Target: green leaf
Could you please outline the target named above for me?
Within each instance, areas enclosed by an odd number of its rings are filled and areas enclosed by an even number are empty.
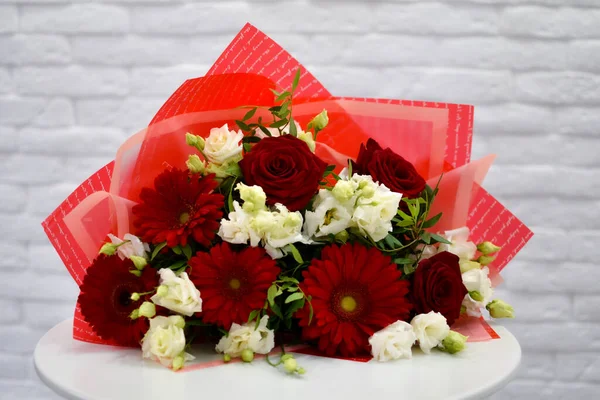
[[[302,69],[298,68],[295,75],[292,85],[292,91],[294,91],[297,87],[299,83],[301,75],[301,70]]]
[[[189,244],[185,244],[187,245],[182,248],[183,253],[186,257],[189,260],[192,256],[192,249],[190,245]]]
[[[232,212],[234,210],[233,197],[233,190],[230,190],[228,196],[228,207],[230,212]]]
[[[182,254],[182,250],[180,246],[175,246],[177,247],[173,247],[172,250],[175,254],[180,255]]]
[[[242,120],[245,121],[253,117],[257,110],[256,106],[255,108],[252,109],[245,114]]]
[[[285,319],[284,318],[281,312],[280,307],[275,303],[270,304],[270,306],[271,309],[275,314],[277,316],[281,319]]]
[[[290,294],[286,299],[285,302],[287,304],[297,300],[302,299],[304,298],[304,294],[300,292]]]
[[[176,270],[184,266],[185,265],[187,265],[187,260],[183,260],[176,262],[168,267],[170,268],[168,269]]]
[[[243,148],[246,153],[250,152],[252,147],[251,144],[247,143],[243,143]]]
[[[439,235],[431,233],[430,235],[433,240],[440,243],[449,244],[453,244],[445,238]]]
[[[289,286],[288,288],[287,286],[287,291],[290,292],[295,292],[300,288],[297,286]],[[290,284],[292,283],[287,283]]]
[[[260,314],[261,310],[252,310],[250,314],[249,315],[247,323],[257,318],[258,315]]]
[[[245,136],[242,140],[243,143],[255,143],[260,142],[261,138],[256,136]]]
[[[250,129],[246,123],[242,121],[238,120],[235,121],[235,122],[239,127],[241,130],[246,131],[250,131]]]
[[[290,118],[289,133],[289,134],[295,137],[297,136],[297,128],[295,123],[293,119],[294,118]]]
[[[388,234],[384,239],[386,243],[390,248],[394,248],[395,246],[399,246],[403,244],[393,236],[394,235]]]
[[[419,213],[419,203],[417,202],[412,201],[408,202],[407,200],[406,204],[407,203],[410,213],[412,216],[415,221],[418,217]]]
[[[403,211],[402,210],[398,210],[398,215],[403,218],[403,220],[411,221],[412,222],[413,220],[414,219]]]
[[[151,261],[154,260],[154,259],[158,254],[167,244],[167,242],[166,241],[157,245],[154,249],[151,255]]]
[[[404,265],[413,264],[415,260],[414,260],[407,258],[397,258],[392,261],[396,264]]]
[[[430,228],[432,227],[438,222],[442,215],[442,213],[439,213],[422,224],[422,228]]]
[[[308,299],[309,305],[309,318],[308,325],[310,325],[312,321],[314,314],[314,310],[312,305],[310,301],[310,295]]]
[[[276,99],[276,102],[278,102],[282,101],[291,94],[289,91],[285,91],[279,95]]]
[[[270,131],[265,127],[261,125],[259,125],[259,129],[266,135],[269,137],[273,136],[272,135]]]
[[[269,89],[275,96],[279,96],[280,94],[280,92],[276,91],[277,90],[271,88]]]
[[[277,297],[279,293],[278,294],[279,289],[278,289],[277,285],[274,284],[270,286],[267,293],[267,299],[270,305],[273,306],[275,298]]]
[[[413,225],[415,223],[411,220],[404,220],[397,223],[396,226],[401,227],[408,227]]]
[[[300,253],[296,247],[292,244],[289,244],[287,247],[291,252],[294,259],[294,260],[300,264],[302,264],[304,261]]]
[[[423,240],[426,244],[430,244],[431,242],[431,234],[428,232],[423,232],[421,235],[421,240]]]
[[[295,278],[287,276],[284,276],[279,279],[279,280],[283,282],[288,282],[299,283],[299,281]]]
[[[303,308],[305,304],[305,297],[300,300],[294,301],[289,307],[286,312],[286,316],[287,318],[291,318],[295,312]]]
[[[280,119],[282,120],[276,121],[274,122],[269,125],[269,127],[274,128],[279,128],[284,126],[289,122],[285,119]]]

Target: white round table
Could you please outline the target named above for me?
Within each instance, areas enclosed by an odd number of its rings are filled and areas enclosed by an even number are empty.
[[[492,325],[502,339],[469,344],[467,349],[455,356],[434,350],[429,356],[414,348],[412,359],[383,363],[372,361],[366,363],[296,354],[297,362],[308,371],[303,376],[291,375],[268,365],[265,360],[255,360],[252,364],[234,363],[174,373],[155,362],[142,359],[140,349],[126,349],[80,342],[72,339],[72,320],[66,320],[53,328],[39,341],[34,354],[35,367],[40,378],[54,391],[69,399],[99,400],[172,399],[176,400],[195,399],[268,399],[278,397],[288,400],[342,399],[346,400],[407,399],[480,399],[490,395],[505,385],[515,373],[521,358],[521,350],[517,341],[509,331],[499,325]],[[208,349],[196,349],[192,352],[202,361],[219,358]]]

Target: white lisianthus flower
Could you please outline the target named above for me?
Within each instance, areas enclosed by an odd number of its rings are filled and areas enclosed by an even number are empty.
[[[170,310],[186,316],[191,316],[195,313],[202,311],[202,301],[200,296],[200,292],[189,278],[185,271],[177,275],[171,269],[163,268],[158,272],[160,276],[160,285],[167,288],[165,295],[156,294],[151,297],[151,301],[157,305],[164,307]]]
[[[248,186],[242,183],[238,183],[236,186],[236,190],[238,190],[241,198],[244,202],[242,207],[244,211],[251,214],[260,211],[266,210],[266,195],[263,189],[259,185]]]
[[[142,340],[142,352],[144,358],[155,359],[165,366],[176,369],[180,368],[185,361],[195,359],[192,355],[185,353],[185,349],[186,341],[184,331],[185,322],[182,316],[173,316],[165,317],[160,315],[150,319],[150,327]]]
[[[275,204],[275,211],[261,210],[251,213],[247,212],[234,200],[234,211],[229,214],[227,220],[222,218],[218,234],[224,241],[237,244],[243,244],[249,241],[252,247],[257,247],[261,242],[269,255],[275,259],[283,257],[284,253],[283,248],[290,244],[297,243],[310,243],[309,239],[302,234],[303,218],[300,212],[290,212],[283,204]],[[250,209],[254,210],[259,207],[255,204]]]
[[[113,245],[121,245],[117,249],[117,253],[119,257],[123,260],[132,256],[136,256],[141,257],[148,259],[148,252],[150,252],[150,248],[148,244],[141,241],[137,236],[128,233],[123,236],[123,240],[119,239],[119,238],[112,234],[107,234]],[[129,241],[126,243],[122,242]]]
[[[446,231],[444,235],[446,239],[452,242],[452,244],[447,244],[441,243],[439,247],[439,252],[447,251],[458,256],[460,260],[469,261],[474,258],[478,247],[472,242],[468,240],[470,232],[468,227],[462,227],[450,231]]]
[[[355,201],[357,195],[356,191],[357,191],[359,184],[355,181],[351,181],[342,179],[337,181],[331,192],[334,198],[344,205],[348,206],[352,209],[354,205],[353,201]]]
[[[240,357],[242,353],[245,349],[250,349],[252,352],[260,354],[268,354],[274,347],[274,331],[267,328],[268,316],[263,316],[259,322],[259,326],[255,329],[256,325],[256,321],[251,321],[242,325],[233,323],[227,336],[223,336],[218,343],[215,348],[217,352],[226,354],[232,357]]]
[[[205,140],[204,153],[210,162],[217,164],[224,164],[228,161],[241,155],[243,147],[240,143],[244,136],[242,132],[238,130],[238,132],[230,131],[227,124],[226,124],[219,128],[211,128],[209,136]]]
[[[424,353],[429,354],[431,349],[439,345],[446,337],[449,334],[450,330],[445,317],[439,313],[432,311],[426,314],[419,314],[412,319],[411,324],[413,328],[420,347]]]
[[[462,274],[463,283],[469,293],[465,297],[462,304],[466,309],[467,315],[478,317],[481,315],[481,308],[485,306],[491,299],[493,295],[492,283],[489,277],[489,270],[487,266],[480,269],[477,268],[469,270]]]
[[[404,358],[412,358],[412,347],[416,340],[416,336],[412,327],[409,323],[402,321],[398,321],[373,334],[369,339],[369,343],[371,346],[373,357],[377,360],[382,362]]]
[[[356,177],[361,181],[358,182],[358,191],[359,195],[356,201],[357,205],[353,213],[352,220],[357,227],[364,233],[370,236],[375,242],[384,239],[388,233],[392,231],[392,226],[391,222],[397,212],[402,195],[398,193],[390,191],[385,185],[378,185],[369,180],[355,174],[352,179]]]
[[[278,212],[272,212],[271,223],[258,234],[262,233],[263,241],[265,245],[265,250],[270,254],[272,258],[279,258],[284,255],[279,249],[283,248],[288,245],[299,242],[308,244],[308,240],[302,235],[303,218],[301,212],[290,212],[284,205],[277,203],[275,206]]]
[[[307,211],[305,215],[306,220],[305,225],[305,234],[309,237],[317,237],[326,236],[330,234],[334,235],[348,228],[350,223],[352,210],[348,210],[329,190],[321,189],[316,198],[314,204],[314,211]]]
[[[234,211],[230,212],[227,219],[223,218],[220,223],[218,234],[224,241],[235,244],[244,244],[250,239],[249,224],[250,215],[247,214],[242,208],[237,201],[233,201]]]

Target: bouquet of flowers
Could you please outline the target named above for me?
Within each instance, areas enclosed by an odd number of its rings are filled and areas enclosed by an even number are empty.
[[[334,97],[291,56],[251,25],[245,26],[204,78],[187,80],[162,107],[147,128],[123,143],[114,160],[87,180],[44,222],[45,231],[81,290],[74,318],[74,338],[88,342],[141,347],[143,355],[177,371],[193,358],[188,347],[195,341],[212,342],[225,363],[237,359],[249,362],[262,353],[272,365],[283,365],[288,373],[305,373],[286,346],[306,343],[315,347],[293,346],[294,351],[384,361],[409,357],[417,344],[426,355],[434,349],[454,353],[464,349],[466,340],[489,340],[497,336],[481,316],[484,308],[494,318],[513,318],[513,307],[493,297],[493,287],[500,282],[499,272],[530,238],[531,232],[480,186],[494,156],[469,161],[473,111],[470,106],[435,103]],[[276,363],[267,357],[279,343],[283,352]]]

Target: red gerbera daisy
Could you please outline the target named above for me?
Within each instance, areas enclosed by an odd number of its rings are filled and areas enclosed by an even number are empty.
[[[320,259],[314,260],[307,270],[303,272],[304,280],[301,285],[302,290],[312,297],[311,303],[314,311],[313,318],[309,326],[309,314],[305,308],[299,315],[304,338],[309,340],[318,339],[318,348],[329,356],[338,353],[344,356],[353,356],[368,351],[368,339],[374,333],[399,320],[408,320],[411,306],[406,297],[410,288],[408,282],[400,279],[401,273],[388,257],[375,248],[367,248],[359,244],[345,244],[340,247],[331,245],[324,248]]]
[[[135,269],[133,262],[128,259],[122,260],[117,256],[111,256],[99,255],[87,270],[78,299],[83,317],[90,325],[96,334],[103,339],[114,341],[117,345],[128,346],[137,346],[148,328],[147,318],[140,318],[133,320],[130,317],[131,312],[140,306],[147,296],[142,296],[139,301],[132,301],[130,296],[134,293],[142,293],[153,291],[158,284],[156,271],[148,265],[144,270],[141,277],[136,276],[128,271]]]
[[[156,177],[154,184],[154,189],[143,188],[140,194],[141,203],[133,207],[133,213],[136,217],[134,224],[137,230],[137,235],[142,237],[144,241],[158,244],[166,241],[169,247],[174,247],[178,245],[185,246],[190,235],[199,243],[208,248],[218,229],[224,203],[224,197],[220,194],[211,192],[219,185],[212,175],[202,177],[174,168],[165,171]]]
[[[211,248],[209,253],[199,252],[188,261],[191,268],[190,278],[202,294],[203,306],[202,314],[204,322],[215,323],[229,329],[232,323],[246,323],[251,311],[263,307],[266,299],[268,288],[277,277],[280,271],[275,261],[268,256],[263,248],[249,247],[235,253],[229,244],[225,242]]]

